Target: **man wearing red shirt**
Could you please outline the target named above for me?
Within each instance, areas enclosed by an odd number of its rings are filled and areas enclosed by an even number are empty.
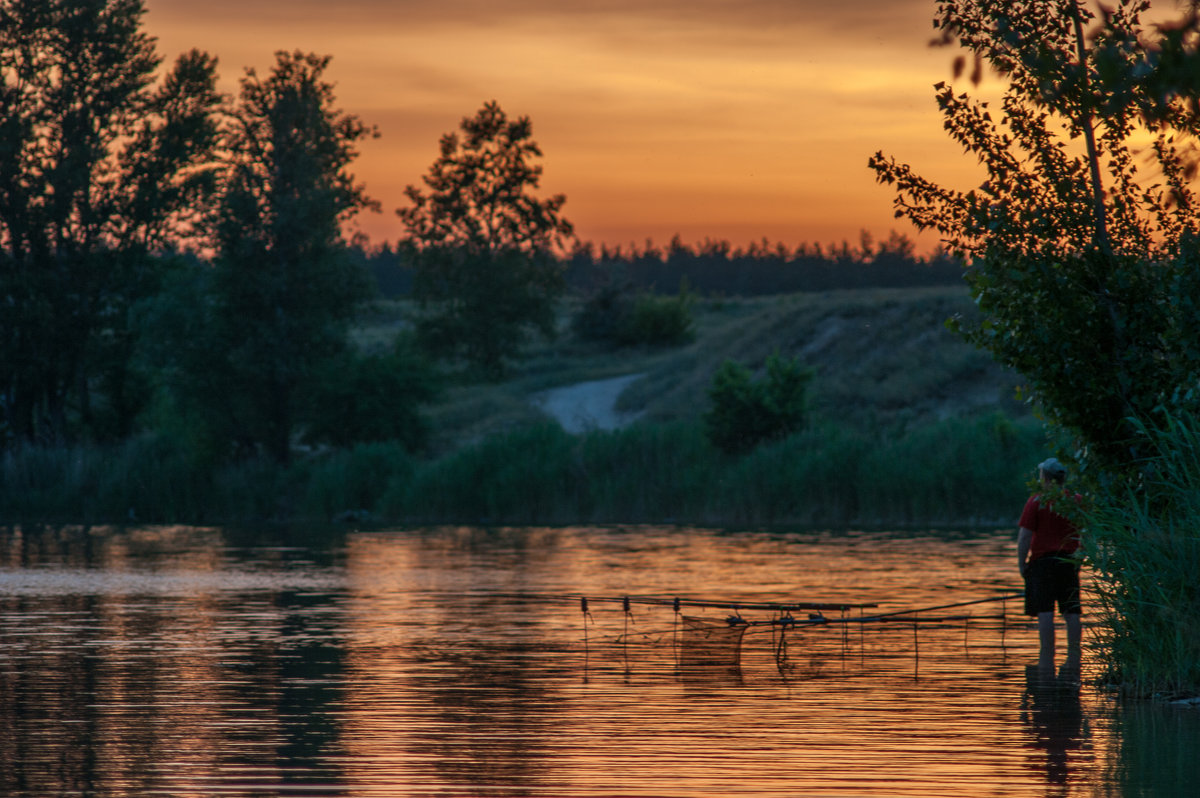
[[[1074,556],[1079,546],[1078,530],[1071,521],[1054,511],[1052,500],[1043,501],[1040,492],[1027,501],[1019,521],[1017,553],[1019,569],[1025,581],[1025,610],[1027,615],[1037,617],[1041,655],[1044,661],[1052,662],[1055,644],[1054,609],[1056,602],[1066,625],[1068,648],[1068,663],[1077,663],[1080,657],[1081,619],[1079,564]],[[1060,493],[1067,469],[1056,459],[1051,458],[1039,464],[1039,478],[1047,493]]]

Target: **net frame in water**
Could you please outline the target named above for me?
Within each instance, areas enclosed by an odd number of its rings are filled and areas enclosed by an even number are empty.
[[[499,596],[522,601],[560,603],[578,602],[583,618],[585,659],[589,652],[588,623],[596,623],[590,611],[591,603],[621,603],[624,631],[608,639],[621,647],[627,670],[629,666],[628,645],[634,637],[649,639],[652,635],[643,631],[630,634],[633,605],[671,606],[674,616],[671,637],[676,666],[682,669],[711,668],[740,671],[744,640],[748,631],[763,628],[771,629],[771,646],[776,667],[783,676],[793,669],[789,656],[789,633],[808,627],[840,627],[843,658],[849,647],[849,630],[856,624],[861,631],[871,624],[903,624],[912,626],[914,669],[920,661],[919,626],[962,623],[965,647],[970,621],[999,620],[1000,646],[1005,646],[1007,630],[1007,602],[1023,598],[1024,593],[1014,592],[973,600],[868,614],[867,610],[879,608],[877,603],[799,601],[771,602],[656,596],[590,596],[582,594],[503,594]],[[927,613],[1000,602],[1005,605],[998,615],[931,615]],[[733,610],[724,618],[683,615],[684,608]],[[770,618],[745,618],[742,611],[772,613]],[[796,617],[795,612],[806,612],[804,617]],[[832,618],[824,613],[840,613]]]

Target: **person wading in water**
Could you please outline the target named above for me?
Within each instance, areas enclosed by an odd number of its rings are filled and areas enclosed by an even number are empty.
[[[1061,489],[1066,477],[1066,469],[1056,458],[1049,458],[1038,465],[1039,477],[1043,490],[1028,499],[1020,516],[1017,544],[1018,567],[1025,582],[1025,613],[1038,619],[1041,664],[1052,667],[1055,647],[1054,607],[1056,603],[1063,618],[1067,634],[1067,666],[1079,666],[1081,644],[1081,615],[1079,563],[1075,555],[1079,546],[1078,530],[1072,521],[1054,511],[1053,495],[1063,496]],[[1081,501],[1077,494],[1074,501]]]

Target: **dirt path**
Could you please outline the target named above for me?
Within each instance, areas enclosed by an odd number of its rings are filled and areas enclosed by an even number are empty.
[[[643,375],[634,374],[613,378],[579,383],[534,394],[531,398],[534,404],[559,421],[567,432],[577,434],[593,429],[609,430],[619,428],[635,420],[641,413],[624,413],[616,410],[616,401],[623,390]]]

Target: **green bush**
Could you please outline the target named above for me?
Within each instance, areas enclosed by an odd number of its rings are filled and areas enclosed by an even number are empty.
[[[645,292],[637,297],[627,317],[617,329],[617,342],[623,345],[676,346],[688,343],[694,339],[692,308],[694,298],[684,289],[675,297],[659,297]]]
[[[617,346],[679,346],[694,340],[694,323],[692,311],[695,298],[684,285],[677,296],[661,297],[647,291],[632,297],[629,287],[610,286],[601,289],[586,301],[572,321],[572,328],[576,336],[583,340],[606,343]]]
[[[28,448],[7,452],[0,464],[0,521],[219,523],[275,521],[326,522],[350,512],[383,522],[533,524],[606,522],[617,523],[799,524],[804,526],[986,524],[1014,517],[1024,498],[1024,478],[1044,448],[1044,433],[1037,422],[1013,423],[998,415],[971,419],[952,419],[890,434],[827,422],[763,444],[738,459],[722,455],[698,421],[635,424],[622,429],[571,436],[553,422],[514,428],[430,461],[411,455],[401,442],[370,443],[310,456],[284,468],[266,456],[218,466],[195,459],[168,437],[146,436],[118,447]]]
[[[703,417],[709,438],[716,447],[729,454],[744,454],[765,441],[783,438],[801,429],[805,423],[808,406],[808,387],[814,372],[803,367],[794,359],[784,359],[776,353],[767,358],[765,378],[755,381],[748,367],[728,359],[718,368],[708,392],[712,407]]]
[[[399,442],[410,451],[420,451],[427,445],[429,425],[419,408],[436,396],[436,376],[433,368],[406,338],[401,338],[391,352],[381,355],[347,354],[325,363],[311,392],[309,403],[307,439],[316,443],[326,443],[343,448],[366,442],[385,441]]]

